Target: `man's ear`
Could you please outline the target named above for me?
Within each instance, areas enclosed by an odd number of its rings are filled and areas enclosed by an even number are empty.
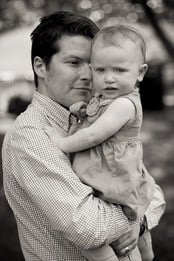
[[[148,69],[148,65],[147,64],[143,64],[143,66],[142,64],[139,71],[138,80],[140,82],[143,80],[144,76],[146,73]]]
[[[45,77],[46,67],[45,62],[44,64],[43,59],[38,56],[37,55],[34,59],[34,64],[33,62],[34,68],[34,70],[37,75],[39,78],[43,78]]]

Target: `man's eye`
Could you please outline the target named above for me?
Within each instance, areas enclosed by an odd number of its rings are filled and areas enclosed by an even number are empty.
[[[72,60],[68,62],[70,63],[70,64],[74,66],[79,65],[79,61],[75,60]]]

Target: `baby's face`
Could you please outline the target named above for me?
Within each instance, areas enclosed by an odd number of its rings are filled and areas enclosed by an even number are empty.
[[[119,96],[130,93],[135,87],[137,81],[141,81],[146,71],[146,65],[142,63],[142,58],[140,48],[137,44],[129,40],[124,40],[121,46],[110,45],[106,46],[100,40],[96,40],[95,44],[93,45],[91,59],[92,70],[93,80],[93,86],[94,90],[106,98],[116,98]]]

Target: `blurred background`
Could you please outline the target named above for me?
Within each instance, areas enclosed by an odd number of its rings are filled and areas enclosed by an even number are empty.
[[[166,211],[159,225],[152,232],[155,253],[161,261],[174,261],[174,255],[174,156],[174,29],[174,0],[48,0],[0,0],[0,148],[2,145],[4,135],[17,116],[23,111],[31,101],[33,88],[33,76],[30,61],[30,34],[38,22],[40,17],[51,13],[57,10],[66,10],[75,12],[89,17],[101,27],[112,25],[119,23],[130,24],[139,29],[145,39],[147,46],[147,62],[149,65],[149,70],[143,82],[140,86],[140,91],[144,114],[144,119],[142,131],[142,135],[144,146],[144,162],[151,174],[162,188],[164,192],[167,203]],[[5,198],[3,189],[2,168],[1,156],[0,158],[0,260],[5,261],[24,261],[20,248],[17,234],[17,230],[14,218]]]

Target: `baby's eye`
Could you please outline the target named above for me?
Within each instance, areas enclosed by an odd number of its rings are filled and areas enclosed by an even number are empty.
[[[123,68],[114,68],[114,71],[120,73],[127,71]]]
[[[104,72],[104,68],[95,68],[95,71],[99,73],[103,73]]]

